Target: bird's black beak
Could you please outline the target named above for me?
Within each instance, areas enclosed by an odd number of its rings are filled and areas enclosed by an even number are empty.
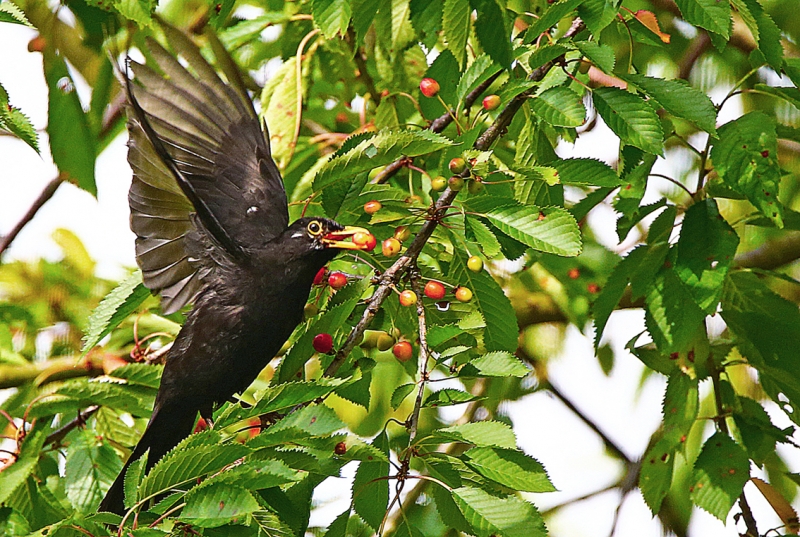
[[[328,248],[350,249],[355,250],[362,250],[366,249],[366,245],[360,245],[353,242],[348,242],[343,239],[351,237],[357,233],[364,233],[369,234],[369,231],[364,228],[353,226],[347,226],[343,229],[329,233],[322,238],[321,241],[324,246]]]

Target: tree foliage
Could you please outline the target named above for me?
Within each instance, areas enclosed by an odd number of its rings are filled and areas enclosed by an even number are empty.
[[[39,33],[29,48],[40,53],[49,90],[47,140],[60,178],[95,195],[95,159],[125,125],[112,59],[129,45],[147,56],[144,36],[163,38],[163,20],[190,33],[227,76],[242,76],[268,127],[273,154],[283,173],[292,217],[323,214],[345,224],[369,227],[380,242],[394,237],[402,242],[401,253],[342,256],[327,268],[345,273],[350,283],[337,291],[324,282],[313,288],[306,317],[279,356],[240,399],[217,408],[212,426],[189,437],[145,474],[142,461],[126,473],[126,517],[94,512],[149,418],[164,356],[183,316],[162,316],[136,273],[117,286],[92,278],[93,264],[70,233],[60,232],[66,262],[0,265],[0,387],[13,388],[2,403],[5,425],[0,493],[0,529],[4,535],[112,535],[154,536],[182,532],[204,535],[409,535],[544,536],[547,521],[525,494],[556,490],[541,463],[521,450],[501,404],[550,387],[533,325],[550,321],[593,330],[597,358],[606,372],[614,365],[603,338],[608,319],[619,308],[643,309],[646,330],[627,344],[648,373],[666,377],[662,424],[638,461],[612,449],[627,469],[616,485],[627,494],[635,486],[668,531],[684,536],[694,505],[724,521],[734,512],[749,536],[759,532],[743,491],[755,468],[769,479],[752,478],[785,525],[780,532],[797,533],[797,517],[791,507],[800,478],[789,471],[776,446],[790,444],[800,418],[798,281],[791,263],[800,256],[798,201],[800,34],[793,0],[332,0],[182,3],[74,0],[55,7],[41,1],[0,2],[0,23],[32,25]],[[326,528],[308,528],[314,490],[352,461],[357,464],[348,507]],[[0,127],[42,151],[36,131],[0,84]],[[619,147],[610,163],[574,154],[568,149],[604,123]],[[587,217],[598,206],[613,207],[619,247],[611,251]],[[412,343],[414,360],[396,360],[389,350],[397,340]],[[312,338],[323,331],[334,337],[331,354],[316,353]],[[431,279],[445,284],[446,298],[429,299],[422,289]],[[74,88],[77,73],[91,87],[91,100],[83,103]],[[794,423],[783,430],[774,426],[768,413],[778,408]],[[426,77],[439,83],[437,95],[423,96],[419,84]],[[447,405],[464,409],[455,423],[438,410]],[[414,290],[417,303],[404,307],[395,294]],[[457,300],[452,292],[460,286],[471,290],[470,300]],[[52,347],[42,351],[41,330],[54,335]],[[381,202],[378,212],[363,210],[367,201]],[[443,390],[432,380],[452,379]]]

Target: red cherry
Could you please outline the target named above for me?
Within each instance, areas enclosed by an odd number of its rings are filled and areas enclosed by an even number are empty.
[[[446,293],[445,288],[443,284],[435,280],[431,280],[426,283],[424,290],[424,294],[429,298],[435,300],[440,300],[444,297]]]
[[[322,285],[325,280],[328,271],[327,267],[321,267],[315,276],[313,282],[314,285]]]
[[[440,88],[439,83],[435,80],[431,78],[423,78],[420,82],[420,89],[423,95],[427,97],[433,97],[438,94]]]
[[[352,242],[362,247],[364,250],[371,251],[374,249],[377,243],[377,239],[370,233],[358,232],[353,235]]]
[[[328,284],[334,289],[339,289],[343,287],[347,284],[347,277],[344,273],[338,272],[332,272],[328,278]]]
[[[401,249],[401,244],[399,240],[393,237],[390,237],[383,241],[382,246],[382,252],[384,256],[388,257],[392,257],[396,255]]]
[[[333,341],[332,336],[328,333],[320,333],[315,335],[312,341],[312,345],[315,351],[325,354],[329,353],[333,347]]]
[[[413,348],[410,342],[406,341],[400,341],[394,345],[392,351],[395,357],[401,362],[405,362],[411,359],[413,355]]]
[[[346,453],[347,449],[346,443],[344,442],[340,442],[335,445],[334,451],[336,455],[342,455]]]
[[[404,290],[400,295],[399,300],[401,305],[406,306],[410,306],[416,303],[418,298],[415,292],[411,290]]]
[[[482,104],[483,108],[488,111],[495,110],[500,106],[501,100],[498,95],[489,95],[483,99]]]
[[[374,214],[379,211],[382,207],[382,205],[379,201],[375,200],[371,200],[366,202],[364,206],[364,211],[368,214]]]

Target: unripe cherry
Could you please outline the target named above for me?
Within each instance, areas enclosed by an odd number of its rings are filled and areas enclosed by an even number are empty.
[[[469,302],[473,296],[473,292],[469,288],[461,286],[457,288],[455,292],[455,296],[458,301],[463,302]]]
[[[441,176],[437,176],[431,180],[431,187],[433,191],[439,192],[444,190],[448,185],[448,181],[445,177]]]
[[[448,167],[450,171],[454,174],[461,174],[466,168],[466,162],[462,157],[457,157],[450,160]]]
[[[417,296],[415,292],[411,290],[405,290],[400,293],[399,299],[401,306],[411,306],[415,304],[418,300]]]
[[[372,215],[379,211],[382,207],[382,205],[379,201],[375,200],[371,200],[366,202],[364,206],[364,211],[368,214]]]
[[[395,229],[394,234],[394,238],[395,238],[402,243],[409,239],[411,235],[411,231],[408,226],[399,226]]]
[[[382,244],[382,252],[384,256],[388,257],[392,257],[399,253],[401,249],[401,244],[399,240],[393,237],[391,237],[384,240]]]
[[[356,232],[352,238],[353,243],[363,247],[367,251],[372,251],[375,247],[377,243],[375,236],[370,233],[360,232]]]
[[[458,192],[463,188],[464,184],[464,179],[457,175],[455,175],[450,177],[448,181],[448,185],[452,191]]]
[[[473,272],[480,272],[483,268],[483,260],[478,256],[471,256],[467,261],[467,268]]]
[[[482,105],[485,110],[490,111],[497,109],[501,105],[501,100],[499,96],[494,94],[486,97],[482,100]]]

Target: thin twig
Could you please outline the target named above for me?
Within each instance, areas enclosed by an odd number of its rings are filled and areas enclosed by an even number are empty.
[[[59,174],[57,177],[49,182],[25,214],[8,234],[0,237],[0,257],[7,249],[21,231],[28,224],[47,201],[52,198],[59,186],[64,182],[65,178],[64,174]]]
[[[85,424],[90,417],[99,410],[100,406],[98,405],[92,405],[82,412],[79,409],[77,417],[64,425],[46,437],[44,445],[49,445],[55,443],[60,443],[66,435],[74,429]]]
[[[429,354],[427,346],[427,329],[424,305],[422,300],[417,300],[417,308],[419,332],[419,351],[418,360],[419,384],[416,398],[414,406],[409,422],[409,439],[408,444],[409,448],[414,444],[418,430],[418,423],[425,389],[427,385],[429,375],[428,370],[428,364]],[[418,297],[423,297],[423,292],[419,275],[415,267],[414,272],[411,277],[411,282],[412,288]],[[410,460],[411,456],[413,450],[409,449],[406,455],[406,460]]]

